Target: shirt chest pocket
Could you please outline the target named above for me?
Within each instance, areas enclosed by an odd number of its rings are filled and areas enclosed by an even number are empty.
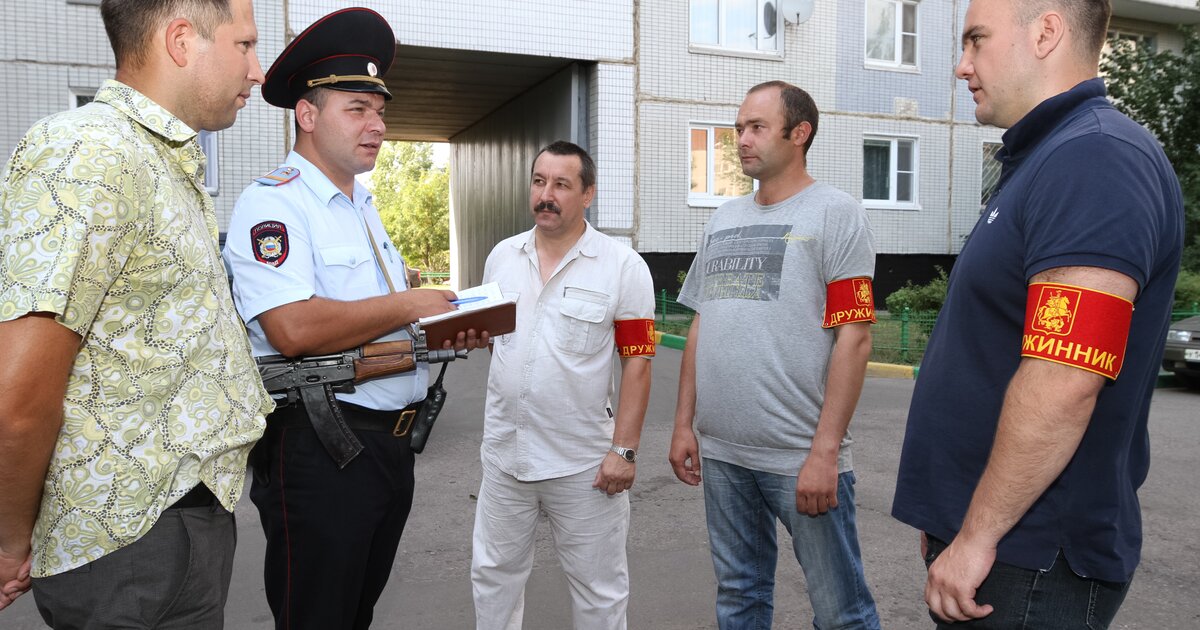
[[[318,294],[332,299],[353,300],[376,296],[380,294],[375,262],[371,251],[361,245],[333,245],[319,248],[320,267],[316,271]]]
[[[612,298],[606,293],[575,287],[566,287],[560,305],[560,325],[558,329],[558,346],[563,352],[586,355],[591,355],[603,349],[606,342],[611,346],[612,334],[612,324],[607,315]]]

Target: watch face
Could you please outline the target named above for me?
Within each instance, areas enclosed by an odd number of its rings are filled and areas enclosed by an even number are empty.
[[[626,461],[633,462],[635,461],[635,450],[626,448],[621,454],[621,455]]]

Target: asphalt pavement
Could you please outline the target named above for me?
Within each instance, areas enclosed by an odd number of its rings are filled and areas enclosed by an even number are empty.
[[[418,456],[416,498],[389,584],[377,606],[374,629],[469,629],[474,623],[469,573],[471,532],[480,473],[478,452],[488,356],[478,351],[467,360],[454,363],[447,372],[448,402],[424,453]],[[632,491],[632,514],[628,545],[632,587],[628,627],[653,630],[714,628],[715,583],[707,546],[702,491],[676,481],[666,460],[671,432],[681,351],[661,347],[654,362],[652,394],[640,448],[638,476]],[[1200,391],[1161,388],[1155,392],[1150,421],[1153,456],[1149,479],[1141,490],[1145,535],[1142,563],[1113,629],[1200,629],[1200,543],[1197,536],[1200,505],[1196,471],[1200,446]],[[906,413],[914,384],[911,380],[868,377],[853,424],[858,523],[866,573],[886,629],[932,628],[922,598],[924,568],[918,554],[916,532],[889,516]],[[254,506],[244,497],[237,508],[239,544],[226,617],[229,630],[264,629],[273,626],[261,587],[262,535]],[[530,630],[571,629],[570,604],[565,580],[554,554],[548,526],[540,524],[534,569],[526,590],[526,628]],[[775,628],[788,629],[812,628],[804,578],[784,542],[777,573]],[[43,627],[30,594],[0,614],[0,629],[23,630]]]

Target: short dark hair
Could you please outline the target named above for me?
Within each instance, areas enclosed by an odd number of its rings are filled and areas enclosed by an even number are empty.
[[[582,147],[570,142],[560,140],[547,145],[538,152],[531,166],[531,179],[533,174],[533,166],[543,153],[562,156],[573,155],[578,157],[581,163],[580,176],[584,191],[591,188],[596,184],[596,169],[594,161]]]
[[[785,119],[784,138],[789,137],[793,129],[801,123],[806,122],[810,124],[811,132],[804,145],[803,149],[806,156],[818,129],[819,113],[815,102],[807,92],[800,88],[784,81],[775,80],[758,84],[749,90],[748,94],[771,88],[779,88],[784,111]]]
[[[323,86],[318,86],[309,89],[300,95],[297,100],[304,100],[319,108],[323,107],[331,89]]]
[[[322,86],[317,86],[304,92],[296,101],[304,100],[310,103],[318,109],[323,108],[331,90],[332,89]],[[293,106],[293,120],[296,133],[299,134],[301,130],[298,119],[294,114],[296,109]]]
[[[158,28],[173,19],[181,17],[189,20],[204,39],[211,40],[217,27],[233,20],[231,0],[102,0],[100,7],[102,17],[118,68],[128,65],[138,67],[147,61],[148,45]]]
[[[1017,6],[1017,20],[1019,25],[1026,25],[1047,11],[1053,9],[1060,9],[1065,15],[1070,29],[1078,33],[1077,51],[1090,61],[1094,58],[1098,62],[1103,47],[1106,41],[1111,12],[1110,0],[1027,0]]]

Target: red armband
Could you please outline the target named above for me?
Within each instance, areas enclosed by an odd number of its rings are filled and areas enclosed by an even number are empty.
[[[1122,297],[1082,287],[1052,283],[1034,283],[1029,285],[1021,355],[1050,361],[1079,368],[1113,379],[1119,374],[1123,361],[1134,305]]]
[[[615,320],[615,342],[620,358],[639,356],[650,357],[655,355],[656,347],[656,339],[653,319]]]
[[[854,322],[876,322],[873,300],[872,279],[864,277],[838,280],[828,284],[823,328],[830,328]]]

